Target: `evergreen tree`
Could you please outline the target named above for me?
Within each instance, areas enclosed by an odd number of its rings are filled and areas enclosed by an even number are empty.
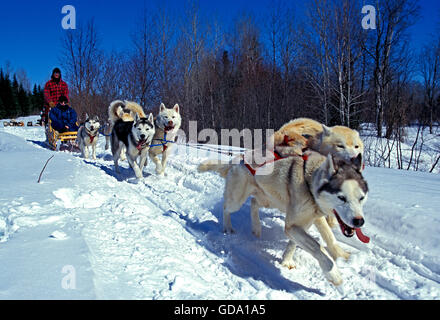
[[[29,115],[31,110],[30,107],[30,100],[28,96],[28,94],[25,90],[22,84],[19,84],[19,86],[17,96],[17,100],[19,108],[17,109],[20,111],[18,115],[21,116],[27,116]]]
[[[37,110],[39,111],[43,110],[44,102],[44,90],[40,87],[42,86],[38,85],[37,92]]]
[[[20,116],[21,113],[21,109],[18,101],[19,91],[19,84],[15,75],[14,75],[12,83],[12,89],[11,87],[12,93],[12,102],[10,108],[11,113],[12,117],[16,118],[14,117]]]
[[[30,103],[31,107],[30,112],[32,114],[39,114],[43,107],[44,101],[44,94],[40,86],[35,84],[33,88],[32,93],[30,96]]]
[[[0,96],[0,119],[6,118],[5,117],[6,114],[3,102]]]
[[[18,82],[17,77],[14,75],[12,82],[7,73],[6,75],[0,67],[0,119],[13,118],[20,116],[27,116],[33,114],[39,114],[42,109],[44,102],[44,92],[40,85],[34,85],[32,92],[25,91],[23,84]]]
[[[30,107],[31,111],[29,111],[33,114],[36,114],[37,110],[39,111],[38,100],[37,96],[38,92],[37,86],[35,83],[32,92],[32,93],[30,96]]]
[[[11,110],[13,109],[14,103],[14,99],[13,95],[11,82],[8,75],[5,75],[2,70],[0,73],[0,98],[2,99],[3,105],[4,114],[3,118],[9,118],[13,117],[13,113]]]

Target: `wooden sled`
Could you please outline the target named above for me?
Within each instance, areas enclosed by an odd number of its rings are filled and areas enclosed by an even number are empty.
[[[47,143],[52,150],[59,151],[63,151],[65,150],[73,152],[79,152],[80,150],[76,142],[77,135],[77,131],[75,131],[60,133],[51,127],[51,120],[49,119],[48,125],[46,129],[46,139]]]

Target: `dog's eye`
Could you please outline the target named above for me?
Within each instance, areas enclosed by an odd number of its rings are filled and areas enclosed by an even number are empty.
[[[359,200],[359,202],[362,202],[365,198],[366,197],[361,197]]]
[[[338,200],[339,198],[342,202],[346,203],[344,202],[347,202],[347,199],[343,196],[338,196]]]
[[[360,146],[355,146],[356,149],[360,148],[358,147]]]
[[[343,149],[345,149],[345,146],[343,145],[339,145],[336,147]]]

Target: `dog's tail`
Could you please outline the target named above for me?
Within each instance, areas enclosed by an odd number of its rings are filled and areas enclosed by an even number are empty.
[[[135,102],[129,101],[125,101],[125,109],[126,109],[130,110],[133,114],[137,113],[138,114],[140,118],[147,118],[147,117],[142,107],[142,106]]]
[[[110,105],[108,109],[109,121],[112,123],[116,122],[118,119],[122,119],[122,114],[123,116],[125,106],[125,102],[124,102],[120,100],[114,100]]]
[[[226,177],[228,173],[231,168],[231,164],[229,163],[224,163],[220,162],[217,160],[207,160],[203,162],[198,166],[198,171],[200,172],[204,172],[213,171],[218,173],[224,178]]]

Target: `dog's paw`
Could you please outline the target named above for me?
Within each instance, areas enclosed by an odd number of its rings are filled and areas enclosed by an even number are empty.
[[[259,219],[259,218],[257,219],[252,219],[252,233],[255,237],[260,238],[261,238],[262,232],[262,228],[261,223]]]
[[[328,250],[330,253],[333,259],[335,260],[338,258],[342,258],[346,260],[349,260],[351,253],[344,250],[340,247],[336,245],[337,246],[331,247],[333,248],[328,248]]]
[[[289,269],[289,270],[296,269],[296,265],[292,259],[288,260],[283,260],[281,263],[282,266]]]
[[[232,228],[224,228],[223,231],[224,234],[235,234],[235,230]]]
[[[342,283],[343,282],[341,274],[335,263],[334,262],[332,269],[328,272],[325,273],[325,275],[328,281],[332,283],[332,284],[336,286],[340,286]]]
[[[161,178],[165,176],[164,172],[157,172],[156,170],[156,176],[157,176]]]
[[[252,233],[256,238],[261,238],[261,236],[262,232],[260,228],[259,230],[253,230]]]
[[[143,179],[144,178],[139,178],[135,177],[137,178],[131,178],[127,179],[127,182],[133,184],[139,184]]]
[[[260,238],[261,238],[262,232],[262,230],[261,225],[257,225],[259,226],[253,226],[252,229],[252,233],[255,237]]]

